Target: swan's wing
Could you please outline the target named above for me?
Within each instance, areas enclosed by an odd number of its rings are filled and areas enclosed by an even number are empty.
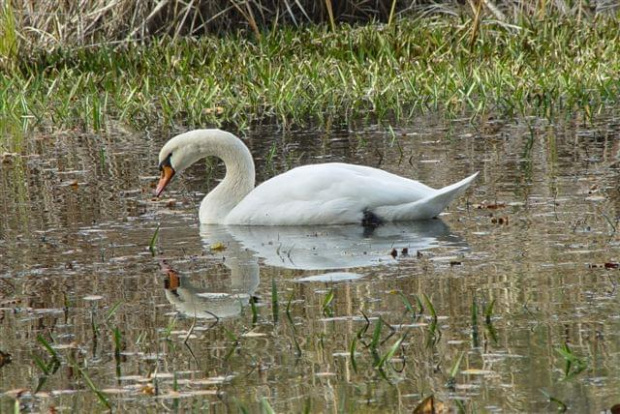
[[[378,206],[407,204],[429,197],[437,191],[421,183],[374,168],[336,163],[299,167],[277,176],[261,184],[247,196],[231,211],[226,220],[228,224],[317,224],[360,223],[365,211],[372,211]]]

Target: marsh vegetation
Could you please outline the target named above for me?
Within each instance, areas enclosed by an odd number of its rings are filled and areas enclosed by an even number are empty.
[[[5,5],[2,20],[5,34],[1,62],[6,76],[2,77],[0,104],[4,121],[58,128],[104,129],[114,122],[135,127],[226,125],[244,130],[257,123],[277,123],[285,126],[367,119],[372,122],[409,120],[424,113],[452,119],[460,116],[506,118],[534,115],[550,119],[578,113],[588,119],[602,111],[603,106],[617,104],[620,45],[618,19],[575,11],[562,14],[554,8],[530,11],[503,21],[474,8],[451,14],[430,13],[368,25],[283,25],[256,33],[243,29],[194,36],[167,35],[134,41],[97,42],[72,46],[61,43],[27,42],[29,32],[16,26],[15,12]]]

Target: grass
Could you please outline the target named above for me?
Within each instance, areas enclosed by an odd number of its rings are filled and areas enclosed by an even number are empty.
[[[156,253],[156,245],[158,238],[160,228],[160,224],[158,224],[150,241],[148,247],[152,257],[155,257]]]
[[[35,394],[41,390],[46,383],[49,376],[54,375],[61,366],[61,360],[59,355],[49,342],[41,335],[37,335],[37,341],[48,353],[50,357],[49,362],[46,362],[35,354],[33,354],[33,359],[36,366],[44,373],[39,378],[38,383],[34,391]]]
[[[330,318],[334,316],[333,309],[333,303],[334,297],[335,295],[334,290],[333,288],[329,290],[323,301],[322,307],[323,315],[326,317]]]
[[[73,363],[73,368],[77,370],[81,374],[83,379],[88,387],[97,397],[101,404],[105,406],[107,409],[111,410],[112,406],[109,401],[106,395],[97,387],[88,374],[86,370],[77,365],[77,363]]]
[[[291,311],[291,306],[293,298],[293,295],[291,294],[287,303],[286,310],[286,316],[289,323],[291,327],[292,333],[292,340],[295,347],[295,355],[300,358],[303,352],[299,343],[297,339],[297,330],[295,327],[295,323],[292,316]]]
[[[561,347],[556,348],[556,352],[564,359],[564,380],[571,379],[585,370],[588,366],[587,362],[582,358],[576,356],[570,348],[566,341]]]
[[[334,32],[326,26],[296,28],[284,27],[255,36],[246,36],[242,32],[197,38],[157,38],[146,44],[102,45],[91,47],[59,48],[30,54],[4,54],[5,76],[0,79],[0,121],[56,128],[102,129],[115,122],[137,127],[170,126],[190,127],[231,125],[243,130],[258,122],[278,123],[284,126],[368,118],[375,120],[407,120],[424,113],[439,113],[445,117],[477,116],[491,113],[505,117],[533,115],[552,118],[579,110],[587,118],[594,116],[607,104],[618,104],[620,89],[616,75],[620,70],[620,25],[618,20],[600,18],[595,21],[564,16],[540,19],[524,15],[513,24],[470,17],[430,17],[398,21],[392,25],[338,26]]]

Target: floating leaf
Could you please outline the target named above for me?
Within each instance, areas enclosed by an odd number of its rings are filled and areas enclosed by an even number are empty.
[[[0,368],[10,363],[12,359],[12,358],[11,354],[0,351]]]
[[[503,225],[507,225],[509,224],[509,220],[508,216],[504,216],[506,217],[492,217],[491,219],[491,223],[494,224]]]
[[[226,246],[224,243],[220,242],[216,242],[216,243],[211,244],[210,249],[211,251],[220,252],[226,250]]]
[[[146,384],[141,388],[141,392],[144,394],[149,395],[155,395],[155,389],[153,385],[151,384]]]
[[[434,395],[430,395],[430,396],[426,398],[414,409],[413,414],[439,414],[445,412],[445,405],[439,401],[435,401]]]
[[[506,207],[506,204],[504,203],[496,203],[492,204],[479,204],[474,206],[478,209],[488,209],[492,210],[501,209]]]

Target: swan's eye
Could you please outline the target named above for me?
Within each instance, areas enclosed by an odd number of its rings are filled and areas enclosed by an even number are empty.
[[[171,159],[172,153],[170,153],[159,165],[159,170],[162,171],[165,166],[167,166],[171,167]]]

